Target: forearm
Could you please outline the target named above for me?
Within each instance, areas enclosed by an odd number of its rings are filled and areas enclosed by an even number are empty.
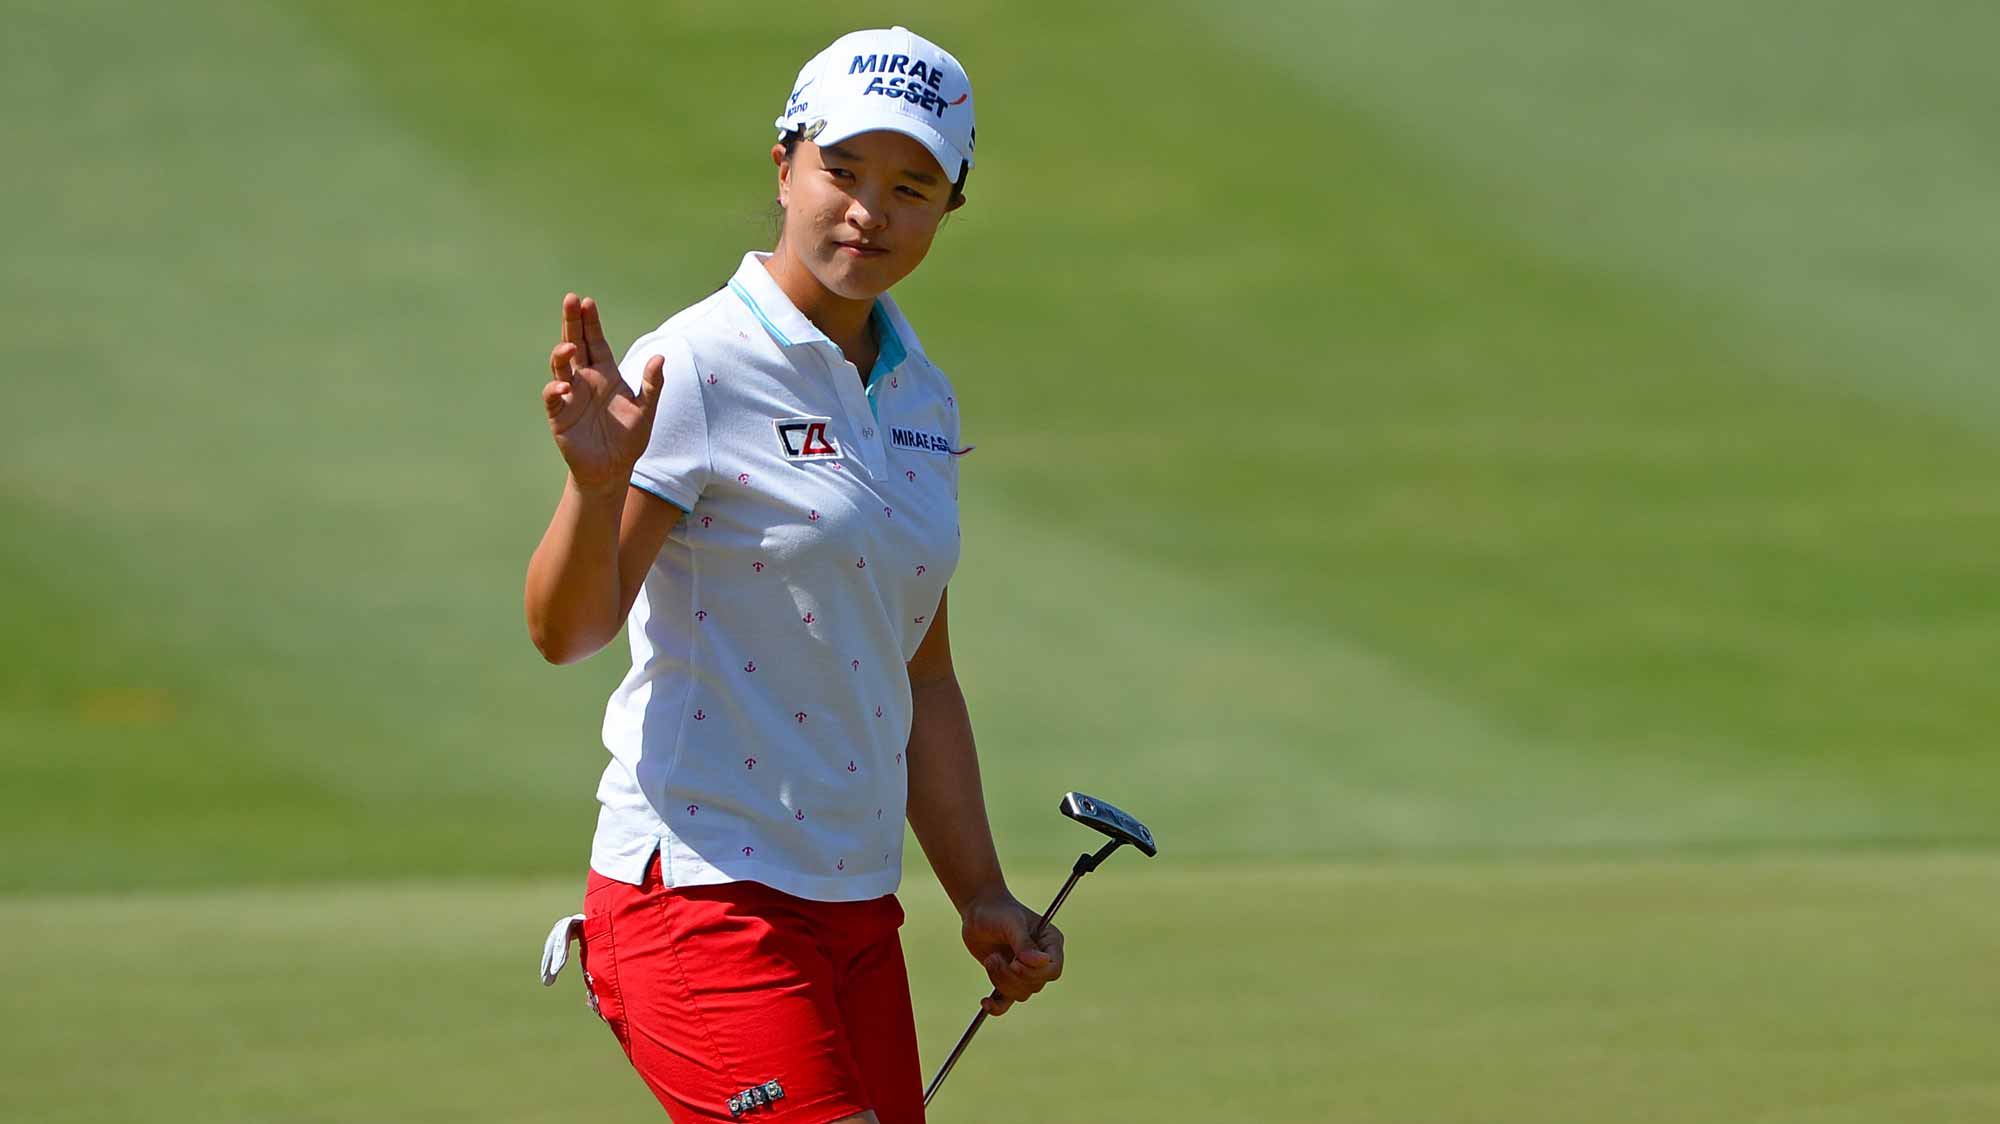
[[[615,637],[622,623],[619,565],[619,536],[626,486],[613,490],[585,492],[567,475],[563,493],[549,525],[529,564],[524,595],[529,634],[537,649],[552,663],[569,663],[593,654]]]
[[[926,856],[955,908],[963,912],[968,902],[981,894],[1006,889],[985,807],[977,757],[967,706],[955,675],[942,678],[912,685],[914,715],[907,754],[908,784],[908,819]]]

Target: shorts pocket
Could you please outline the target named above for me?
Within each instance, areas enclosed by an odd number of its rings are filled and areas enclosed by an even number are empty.
[[[616,899],[616,884],[594,887],[586,894],[582,935],[582,956],[580,964],[593,1009],[609,1025],[620,1044],[629,1053],[629,1032],[618,981],[616,948],[613,937],[612,915]]]

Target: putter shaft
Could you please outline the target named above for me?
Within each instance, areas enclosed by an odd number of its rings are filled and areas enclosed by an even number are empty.
[[[1113,839],[1094,854],[1081,855],[1073,867],[1069,877],[1033,929],[1031,935],[1038,939],[1081,877],[1092,871],[1122,844],[1123,840]],[[950,1071],[988,1017],[988,1013],[983,1005],[958,1041],[925,1091],[924,1103],[927,1107]],[[990,993],[989,998],[998,999],[1003,997],[997,987]]]

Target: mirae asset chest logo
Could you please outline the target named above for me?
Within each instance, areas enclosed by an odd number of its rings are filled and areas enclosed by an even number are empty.
[[[953,451],[949,441],[942,435],[904,427],[891,427],[889,432],[892,445],[898,448],[942,454],[949,454]]]

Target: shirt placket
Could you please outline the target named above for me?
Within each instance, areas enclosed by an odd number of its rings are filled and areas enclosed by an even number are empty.
[[[816,348],[836,387],[836,391],[858,450],[860,462],[872,479],[884,479],[887,473],[886,458],[881,425],[875,414],[875,409],[862,386],[858,369],[834,348]]]

